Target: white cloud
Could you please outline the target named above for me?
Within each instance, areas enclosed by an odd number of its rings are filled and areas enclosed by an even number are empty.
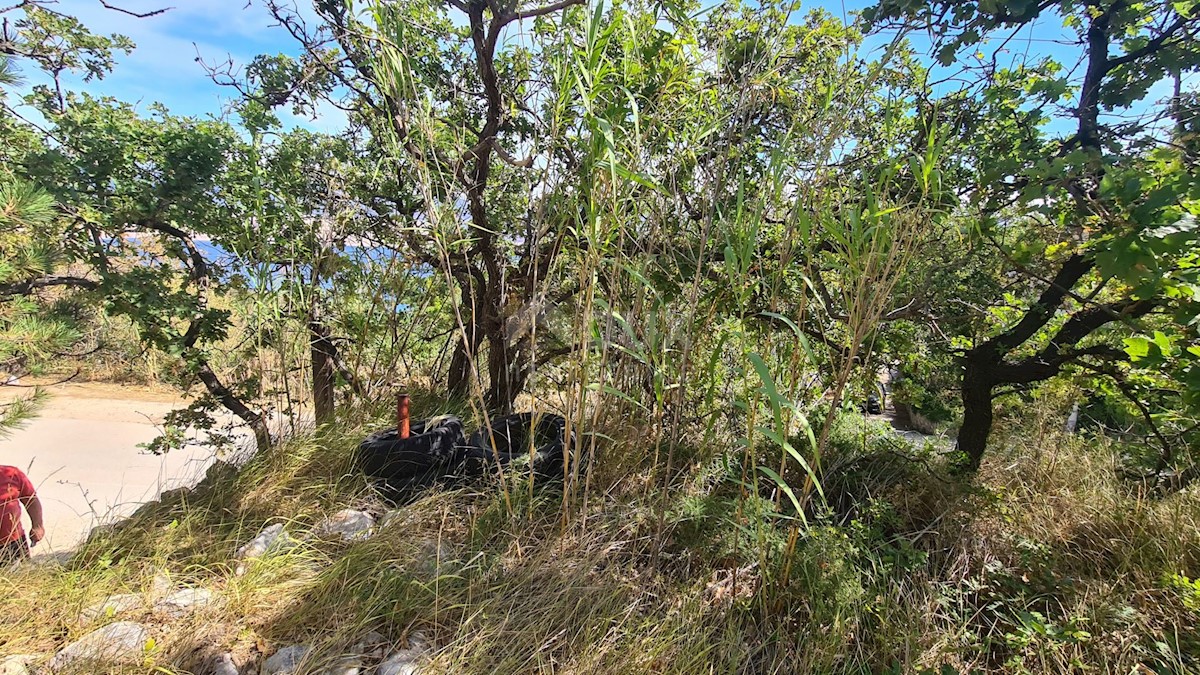
[[[236,92],[214,83],[198,59],[213,66],[230,62],[242,69],[257,54],[298,53],[298,46],[288,33],[275,22],[260,0],[112,0],[110,4],[139,13],[170,7],[168,11],[154,16],[139,18],[105,8],[98,0],[63,0],[55,9],[76,17],[93,32],[106,35],[116,33],[129,37],[137,46],[130,55],[119,55],[113,72],[102,80],[84,83],[77,75],[63,79],[69,89],[100,95],[108,95],[139,105],[143,110],[151,102],[161,102],[174,113],[192,115],[220,115]],[[332,132],[344,124],[344,115],[330,106],[321,108],[322,115],[315,121],[284,114],[285,123]],[[25,72],[30,84],[44,83],[48,79],[32,72]],[[313,19],[312,8],[305,3],[299,11],[307,19]]]

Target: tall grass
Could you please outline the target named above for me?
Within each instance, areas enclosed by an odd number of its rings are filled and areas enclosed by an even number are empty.
[[[720,458],[686,473],[668,501],[663,529],[660,496],[614,473],[597,473],[583,527],[562,528],[558,495],[484,484],[458,490],[429,492],[398,508],[379,501],[349,466],[350,450],[371,423],[302,435],[250,460],[240,471],[219,467],[195,490],[172,493],[111,528],[96,532],[69,562],[24,565],[3,575],[0,653],[50,654],[66,642],[112,620],[140,620],[152,628],[144,663],[127,669],[93,664],[87,672],[199,673],[208,655],[230,652],[240,664],[254,664],[289,643],[314,646],[302,673],[320,673],[374,629],[394,648],[429,641],[427,672],[738,673],[833,672],[1016,672],[1133,671],[1180,672],[1195,666],[1200,503],[1192,492],[1164,502],[1131,492],[1111,475],[1103,448],[1052,436],[1040,456],[1017,452],[986,464],[979,484],[896,478],[876,482],[851,519],[816,514],[792,543],[787,528],[738,527],[735,518],[769,520],[776,506],[767,499],[738,496],[738,466]],[[83,620],[79,612],[115,593],[141,594],[148,602],[179,585],[214,590],[217,601],[191,617],[170,618],[149,608]],[[372,538],[348,544],[309,536],[323,516],[346,506],[388,516]],[[241,575],[232,554],[266,524],[283,522],[299,546],[249,563]],[[861,452],[863,418],[839,417],[829,436],[831,452]],[[886,432],[868,430],[868,443],[893,442]],[[357,410],[354,419],[370,419],[371,410]],[[451,405],[426,396],[424,405]]]

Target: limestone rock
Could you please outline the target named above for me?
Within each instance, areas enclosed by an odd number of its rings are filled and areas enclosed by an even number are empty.
[[[138,594],[119,594],[111,596],[84,609],[80,616],[81,620],[88,622],[101,618],[116,616],[120,614],[138,611],[144,608],[145,604],[143,597]]]
[[[257,536],[238,550],[235,555],[237,559],[246,561],[272,554],[283,553],[295,547],[298,543],[286,531],[283,524],[278,523],[264,528]],[[241,576],[246,572],[246,563],[239,563],[235,571],[236,575]]]
[[[212,486],[224,481],[231,479],[237,474],[237,466],[230,462],[215,460],[207,469],[204,477],[201,482],[202,485]]]
[[[174,617],[180,617],[193,612],[212,603],[215,597],[212,591],[202,588],[184,588],[176,591],[164,597],[154,604],[154,609],[168,614]]]
[[[407,521],[410,515],[406,509],[393,509],[385,513],[379,520],[379,525],[380,529],[389,528],[394,525],[401,526]]]
[[[36,655],[12,655],[0,659],[0,675],[31,675],[33,672],[33,664],[40,658]]]
[[[266,675],[295,675],[298,671],[298,666],[303,662],[312,648],[306,645],[292,645],[279,650],[265,661],[263,671]]]
[[[387,659],[380,663],[375,672],[379,675],[420,675],[422,668],[420,664],[425,658],[430,650],[429,642],[426,636],[419,631],[409,635],[409,647],[396,651],[389,655]]]
[[[376,668],[376,675],[420,675],[422,669],[418,662],[423,658],[424,652],[412,649],[405,649],[393,653]]]
[[[236,558],[241,559],[251,559],[261,557],[270,553],[279,553],[292,548],[297,544],[286,531],[283,524],[278,523],[264,528],[257,536],[237,551]]]
[[[351,651],[354,655],[365,658],[371,661],[377,661],[383,658],[389,645],[389,640],[383,635],[376,631],[370,631],[357,643],[353,646]]]
[[[239,675],[238,670],[232,659],[232,655],[228,653],[224,653],[217,656],[213,657],[209,663],[207,671],[210,675]]]
[[[319,537],[337,536],[346,541],[360,540],[369,537],[375,524],[374,518],[366,512],[352,509],[343,509],[314,527],[314,534]]]
[[[363,664],[361,659],[355,656],[341,658],[333,665],[326,668],[322,671],[322,675],[360,675],[363,671]]]
[[[447,542],[425,537],[417,543],[418,553],[413,569],[421,574],[439,575],[441,568],[453,563],[454,554],[450,546]]]
[[[156,599],[164,597],[172,592],[174,585],[166,572],[160,569],[155,571],[151,581],[149,590],[151,598]]]
[[[110,664],[120,664],[137,663],[141,658],[150,633],[142,624],[130,622],[117,622],[91,632],[60,650],[50,662],[50,670],[57,670],[78,664],[85,665],[91,662]]]

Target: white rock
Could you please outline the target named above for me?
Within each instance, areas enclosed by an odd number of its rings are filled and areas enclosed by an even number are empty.
[[[376,675],[418,675],[422,672],[418,663],[423,657],[425,651],[414,649],[405,649],[396,652],[391,655],[376,668]]]
[[[79,618],[86,622],[105,617],[111,617],[121,614],[140,610],[144,608],[145,604],[144,598],[137,594],[120,594],[110,596],[104,600],[93,604],[83,610]]]
[[[339,660],[336,664],[326,668],[322,671],[322,675],[359,675],[362,671],[363,665],[361,661],[358,657],[347,657]]]
[[[172,592],[174,585],[169,577],[164,570],[157,570],[151,579],[150,590],[150,594],[153,599],[161,598]]]
[[[13,655],[0,659],[0,675],[30,675],[33,671],[33,664],[40,658],[35,655]]]
[[[279,553],[294,547],[296,543],[285,530],[283,524],[278,523],[264,528],[255,538],[239,549],[236,554],[237,559],[251,559],[260,557],[270,553]]]
[[[311,648],[306,645],[293,645],[279,650],[265,661],[263,672],[267,675],[293,675],[298,672],[298,666],[305,660]]]
[[[236,552],[235,557],[240,560],[250,560],[270,554],[277,554],[285,552],[295,547],[298,543],[286,531],[283,524],[278,523],[265,528],[253,539]],[[246,573],[246,565],[242,563],[237,565],[235,573],[238,577]]]
[[[232,659],[232,654],[226,653],[215,657],[211,660],[207,671],[212,675],[239,675],[238,671]]]
[[[314,527],[314,535],[321,537],[336,535],[346,541],[368,538],[375,524],[374,518],[368,513],[352,509],[343,509]]]
[[[370,631],[357,643],[351,649],[351,653],[357,656],[365,658],[373,661],[377,661],[383,658],[389,645],[388,639],[383,635],[376,631]]]
[[[410,646],[406,649],[402,649],[392,653],[387,659],[380,663],[376,670],[376,675],[419,675],[422,670],[420,665],[430,650],[429,640],[423,632],[417,631],[409,635],[408,641]]]
[[[154,609],[177,617],[186,615],[210,604],[214,601],[215,597],[212,591],[202,588],[184,588],[171,593],[154,604]]]
[[[431,647],[431,643],[427,635],[422,631],[414,631],[407,636],[408,645],[410,649],[422,652],[430,651]]]
[[[380,519],[379,524],[380,528],[388,528],[395,524],[402,524],[407,521],[410,515],[406,509],[394,509],[385,513]]]
[[[141,624],[130,622],[116,622],[87,634],[59,651],[50,662],[50,670],[57,670],[78,664],[86,665],[90,662],[100,662],[106,664],[127,664],[140,662],[150,632]]]

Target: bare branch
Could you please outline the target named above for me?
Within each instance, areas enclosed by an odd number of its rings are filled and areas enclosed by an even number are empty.
[[[534,158],[532,155],[521,160],[518,160],[505,150],[498,144],[494,144],[494,150],[501,159],[512,166],[519,168],[530,168],[533,166]]]
[[[523,11],[517,11],[503,17],[500,23],[505,24],[512,22],[549,14],[575,5],[579,5],[583,4],[583,0],[561,0],[561,1],[550,5]]]
[[[119,7],[112,4],[106,0],[99,0],[101,5],[107,9],[115,11],[138,18],[147,18],[163,14],[175,8],[167,7],[142,13],[137,12]]]

